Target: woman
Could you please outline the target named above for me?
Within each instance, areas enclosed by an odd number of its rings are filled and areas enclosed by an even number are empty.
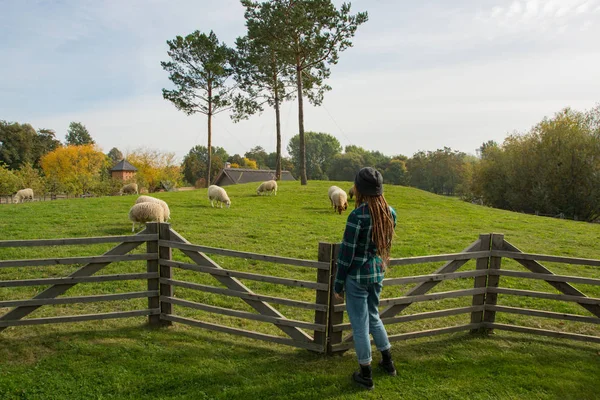
[[[348,217],[342,243],[337,261],[337,270],[334,288],[336,299],[343,299],[344,287],[346,294],[346,307],[352,327],[356,353],[360,367],[360,371],[353,373],[353,380],[367,389],[373,389],[371,347],[369,333],[372,334],[377,348],[383,354],[379,366],[392,376],[397,375],[390,351],[391,346],[384,326],[379,317],[378,306],[386,265],[389,261],[390,249],[396,223],[396,211],[388,205],[383,195],[383,177],[375,168],[367,167],[360,170],[355,178],[356,207]]]

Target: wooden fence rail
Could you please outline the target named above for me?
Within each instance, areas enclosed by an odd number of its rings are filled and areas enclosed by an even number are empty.
[[[97,320],[145,316],[152,326],[166,326],[177,323],[330,354],[346,351],[353,347],[352,335],[342,336],[351,330],[351,325],[344,321],[345,304],[332,296],[339,244],[319,243],[318,260],[308,260],[209,247],[190,243],[167,224],[148,223],[144,231],[136,235],[105,237],[0,241],[0,248],[51,246],[73,246],[118,243],[115,247],[101,255],[74,257],[15,260],[0,260],[0,268],[42,267],[52,265],[85,264],[69,276],[32,279],[0,280],[0,288],[13,288],[43,285],[50,286],[31,299],[0,300],[0,308],[13,308],[0,317],[0,332],[7,327]],[[389,340],[395,341],[463,331],[484,332],[503,330],[600,343],[600,336],[558,331],[495,322],[498,314],[508,314],[600,325],[600,298],[587,296],[571,284],[600,286],[600,278],[554,274],[539,262],[546,262],[599,267],[600,260],[539,254],[525,253],[506,241],[502,234],[481,234],[477,240],[458,253],[390,259],[390,268],[439,262],[445,263],[432,273],[383,279],[384,287],[415,284],[412,288],[398,297],[380,299],[382,321],[387,326],[465,315],[471,320],[466,323],[424,330],[389,334]],[[39,307],[60,304],[78,304],[102,301],[119,301],[147,297],[149,305],[145,309],[92,314],[37,318],[25,318]],[[209,255],[265,262],[288,266],[310,268],[316,273],[313,280],[287,278],[225,268],[213,260]],[[135,292],[66,297],[59,297],[75,285],[82,283],[98,283],[127,280],[147,280],[147,290]],[[201,316],[206,313],[269,324],[278,328],[280,336],[203,321],[176,314],[180,310],[197,310]],[[515,296],[537,298],[576,304],[583,308],[583,315],[514,307],[497,301]],[[313,291],[315,302],[274,296],[269,293],[254,293],[239,280],[247,280]],[[246,303],[254,311],[244,311],[186,299],[181,289],[236,298]],[[470,298],[470,305],[409,314],[402,314],[410,305],[421,303],[437,304],[442,299]],[[560,293],[552,293],[501,286],[501,277],[543,281]],[[94,275],[112,262],[146,261],[146,272]],[[314,317],[310,321],[288,318],[271,304],[313,311]],[[175,270],[212,277],[220,286],[174,279]],[[473,279],[471,287],[437,292],[433,289],[442,282],[460,279]],[[525,272],[502,268],[502,259],[512,259],[529,271]],[[172,250],[178,250],[189,258],[191,262],[172,260]],[[475,269],[458,270],[471,260],[475,260]],[[147,247],[143,253],[127,254],[145,243]]]

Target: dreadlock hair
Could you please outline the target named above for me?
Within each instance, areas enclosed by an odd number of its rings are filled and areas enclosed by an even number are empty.
[[[392,239],[395,234],[394,225],[394,221],[388,204],[383,195],[377,196],[368,196],[361,194],[354,186],[356,198],[355,208],[358,208],[361,204],[366,202],[369,208],[369,211],[372,222],[372,240],[375,244],[377,249],[377,253],[383,261],[383,266],[384,270],[389,262]]]

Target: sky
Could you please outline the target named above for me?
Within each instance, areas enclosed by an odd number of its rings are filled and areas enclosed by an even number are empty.
[[[370,19],[357,30],[352,47],[342,53],[327,83],[332,87],[320,108],[305,104],[305,131],[327,132],[338,139],[342,146],[355,145],[387,154],[412,156],[416,151],[432,151],[445,146],[472,154],[484,141],[493,140],[501,143],[508,134],[525,132],[538,122],[567,106],[584,111],[600,103],[600,0],[352,0],[352,12],[367,11]],[[162,97],[162,88],[173,88],[159,62],[168,61],[166,41],[198,30],[207,34],[211,29],[228,46],[245,33],[243,8],[237,0],[0,0],[0,120],[31,124],[35,129],[51,128],[63,142],[70,121],[82,122],[105,153],[115,146],[125,154],[141,147],[175,153],[180,161],[194,145],[207,145],[206,115],[187,116]],[[216,116],[213,123],[213,145],[224,147],[229,154],[242,154],[258,145],[272,153],[276,145],[274,112],[268,110],[245,121],[233,123],[226,112]],[[297,102],[287,102],[282,105],[282,134],[284,155],[290,138],[298,133]]]

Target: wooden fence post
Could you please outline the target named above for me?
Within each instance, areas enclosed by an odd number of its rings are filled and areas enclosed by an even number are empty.
[[[158,245],[158,240],[146,241],[146,253],[158,253],[159,248]],[[159,264],[158,260],[147,260],[147,273],[159,273]],[[148,281],[148,291],[159,291],[159,278],[150,278]],[[148,297],[148,309],[159,309],[159,296],[154,296],[152,297]],[[148,322],[150,326],[155,327],[160,326],[160,315],[148,315]],[[150,234],[158,234],[158,223],[146,223],[146,231]]]
[[[491,234],[480,234],[479,238],[480,242],[480,251],[489,251],[491,243]],[[487,270],[489,266],[489,262],[490,256],[483,258],[478,258],[476,261],[476,270]],[[474,289],[485,288],[487,284],[487,275],[483,276],[474,277]],[[471,324],[475,323],[482,324],[484,312],[483,309],[479,311],[473,311],[471,314]],[[475,295],[473,295],[472,306],[483,306],[485,302],[486,293]],[[471,333],[475,333],[481,331],[481,328],[471,329]]]
[[[316,295],[316,304],[329,306],[331,271],[332,245],[329,243],[320,242],[318,249],[318,261],[323,262],[327,262],[330,266],[328,270],[319,269],[317,272],[317,282],[326,284],[329,288],[325,290],[317,290]],[[328,314],[329,308],[325,311],[315,310],[315,323],[325,325],[326,327],[325,332],[314,331],[314,341],[315,343],[323,346],[323,352],[327,353],[327,342],[329,326],[328,323]]]
[[[497,293],[486,293],[485,306],[483,322],[486,323],[494,323],[495,321],[496,311],[488,310],[486,306],[495,306],[497,303]],[[502,250],[504,247],[504,234],[492,234],[491,242],[491,250]],[[488,287],[498,288],[499,284],[500,275],[488,275],[487,286]],[[489,270],[495,269],[498,270],[501,268],[501,257],[490,257]],[[493,333],[493,329],[486,329],[486,333]]]
[[[159,223],[159,239],[169,241],[171,238],[171,231],[169,223]],[[172,260],[172,251],[171,247],[159,246],[159,260]],[[173,287],[169,284],[161,283],[160,284],[160,296],[173,297]],[[160,265],[160,278],[168,279],[172,279],[172,269],[170,266]],[[172,304],[160,300],[160,306],[161,312],[160,316],[172,314]],[[165,320],[161,320],[161,326],[171,326],[173,322]]]
[[[339,324],[343,323],[344,311],[335,311],[334,306],[338,304],[342,304],[344,300],[337,300],[334,295],[334,286],[337,267],[337,258],[340,248],[340,243],[332,244],[332,249],[330,267],[329,296],[330,296],[329,305],[328,338],[329,336],[327,352],[328,355],[341,354],[347,350],[335,351],[332,350],[332,346],[338,344],[342,343],[342,339],[343,331],[333,332],[333,326]]]

